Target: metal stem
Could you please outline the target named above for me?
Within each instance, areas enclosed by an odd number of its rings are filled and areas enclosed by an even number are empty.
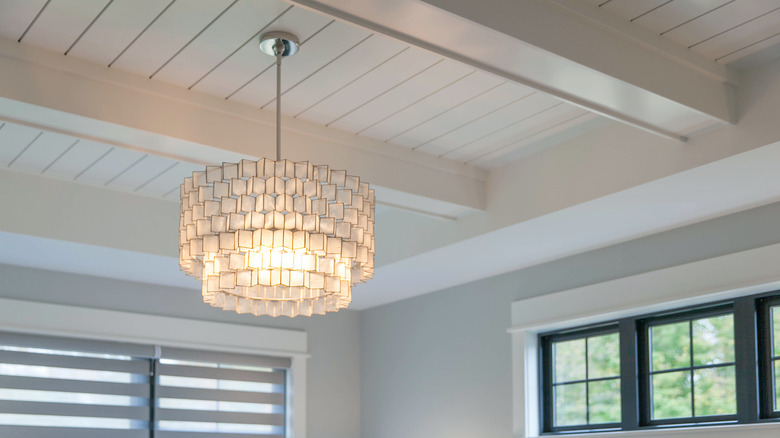
[[[281,66],[284,49],[284,43],[282,39],[277,39],[275,47],[276,56],[277,74],[276,106],[276,135],[277,139],[276,150],[276,161],[281,161]]]

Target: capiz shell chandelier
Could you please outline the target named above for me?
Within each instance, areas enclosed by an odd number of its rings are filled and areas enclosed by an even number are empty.
[[[280,100],[281,58],[297,52],[297,40],[292,34],[273,32],[261,36],[261,50],[277,57],[277,159],[243,160],[239,163],[225,163],[221,166],[207,166],[205,171],[197,171],[181,185],[180,264],[182,270],[202,281],[203,301],[215,307],[256,315],[287,316],[322,314],[346,308],[351,301],[352,286],[372,278],[374,267],[374,223],[375,195],[369,184],[342,170],[333,170],[327,166],[281,159],[280,120]]]

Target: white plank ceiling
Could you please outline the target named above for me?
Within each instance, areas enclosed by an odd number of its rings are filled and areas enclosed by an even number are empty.
[[[202,169],[202,165],[185,162],[91,141],[11,123],[0,121],[0,168],[36,174],[52,178],[172,200],[179,200],[179,186],[184,178],[191,175],[193,171]]]
[[[258,52],[257,37],[267,30],[286,30],[298,35],[302,42],[301,53],[285,60],[283,67],[283,114],[486,169],[503,164],[501,158],[533,143],[578,126],[597,116],[543,94],[383,36],[290,5],[280,0],[0,0],[0,36],[71,56],[255,107],[273,110],[275,99],[275,72],[272,58]],[[177,171],[177,165],[147,157],[137,165],[149,172]],[[123,175],[113,175],[108,184],[137,184],[138,180],[128,181],[136,172],[128,169]],[[85,147],[79,142],[57,162],[70,160]],[[12,166],[22,166],[35,150],[32,145]],[[91,177],[103,163],[91,167],[81,178]],[[137,190],[141,191],[158,186],[152,182]],[[5,150],[19,147],[0,145]],[[70,144],[57,146],[65,151]],[[105,158],[117,156],[112,151]]]
[[[755,59],[753,63],[761,62],[777,55],[777,51],[765,51],[780,46],[780,1],[776,0],[587,0],[593,5],[605,13],[614,14],[721,64],[733,63],[752,55]]]

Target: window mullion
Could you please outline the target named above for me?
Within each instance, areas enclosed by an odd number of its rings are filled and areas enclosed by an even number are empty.
[[[590,401],[589,388],[590,387],[589,380],[589,363],[588,357],[589,355],[588,350],[589,338],[585,338],[585,389],[586,415],[586,424],[591,424],[590,417]]]
[[[621,398],[622,428],[625,430],[639,429],[638,379],[637,360],[637,340],[636,321],[633,319],[624,319],[619,322],[618,326],[620,343],[621,370],[620,384],[621,382]]]
[[[689,329],[688,333],[689,337],[689,347],[690,367],[689,371],[690,375],[691,393],[691,416],[696,418],[695,403],[695,383],[693,365],[694,367],[694,354],[693,323],[693,319],[688,321]]]
[[[549,432],[553,431],[554,419],[554,387],[552,383],[553,376],[552,369],[552,342],[547,338],[542,341],[542,355],[539,368],[542,370],[540,384],[542,391],[540,391],[541,399],[541,422],[544,431]]]
[[[735,370],[737,398],[737,416],[738,422],[756,422],[759,418],[758,375],[757,371],[758,365],[756,342],[757,337],[756,302],[755,298],[742,298],[735,301],[734,306]]]

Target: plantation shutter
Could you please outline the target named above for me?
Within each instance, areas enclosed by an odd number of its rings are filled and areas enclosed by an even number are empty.
[[[150,403],[149,396],[151,388],[149,375],[154,347],[139,345],[5,333],[0,333],[0,438],[145,438],[149,436]]]
[[[221,437],[242,438],[259,437],[270,438],[285,437],[286,371],[290,366],[289,358],[279,358],[167,348],[163,348],[157,368],[156,394],[157,402],[155,413],[156,438],[178,438],[182,437],[213,438]]]

